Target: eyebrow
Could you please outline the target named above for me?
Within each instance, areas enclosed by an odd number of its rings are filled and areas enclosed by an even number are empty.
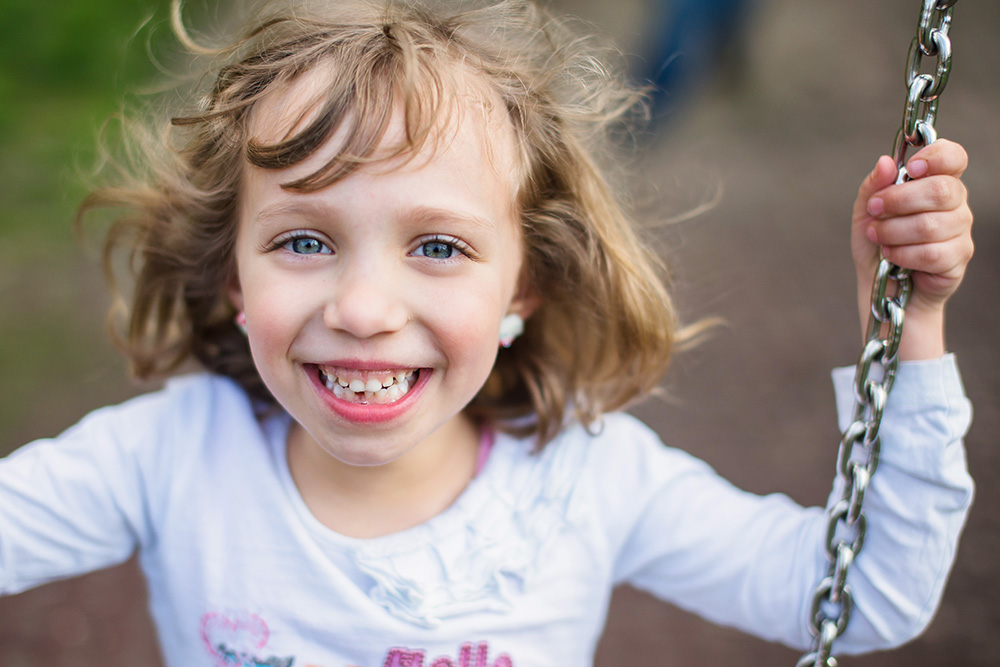
[[[497,221],[467,211],[420,205],[403,211],[404,219],[419,223],[441,223],[445,222],[468,223],[494,233],[497,229]],[[287,216],[296,216],[306,218],[338,218],[343,217],[338,209],[317,202],[292,200],[280,202],[266,206],[258,212],[253,220],[264,225],[273,220],[277,221]]]
[[[497,230],[497,221],[482,217],[467,211],[456,211],[452,209],[446,209],[424,206],[417,206],[410,210],[408,218],[421,222],[445,222],[470,223],[487,231],[493,232]]]
[[[306,217],[326,217],[332,212],[327,207],[311,202],[289,200],[268,205],[261,209],[254,217],[254,222],[266,223],[271,220],[278,220],[291,215]]]

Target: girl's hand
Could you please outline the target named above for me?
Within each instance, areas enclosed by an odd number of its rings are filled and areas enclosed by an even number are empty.
[[[900,360],[930,359],[944,355],[944,305],[961,283],[973,251],[971,229],[973,217],[967,203],[967,192],[960,179],[967,166],[967,154],[960,145],[946,140],[939,140],[915,153],[906,164],[912,181],[896,185],[897,173],[894,160],[884,155],[862,184],[854,208],[852,232],[852,250],[859,282],[859,307],[864,331],[870,311],[870,291],[880,253],[894,264],[911,270],[914,289],[907,307],[899,353]]]

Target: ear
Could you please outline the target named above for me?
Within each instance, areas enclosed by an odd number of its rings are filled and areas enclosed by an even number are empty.
[[[542,304],[542,299],[534,288],[529,286],[524,286],[519,292],[512,301],[508,309],[508,313],[519,315],[522,319],[527,320],[537,309]]]

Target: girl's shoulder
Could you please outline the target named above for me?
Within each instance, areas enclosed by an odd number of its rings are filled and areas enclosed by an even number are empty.
[[[211,373],[194,373],[169,379],[162,388],[130,398],[121,403],[98,408],[58,436],[30,443],[24,450],[55,446],[64,451],[77,449],[95,458],[142,461],[155,467],[175,462],[180,458],[200,456],[205,447],[230,439],[219,436],[239,437],[245,433],[260,433],[261,427],[249,397],[234,381]]]
[[[198,427],[210,421],[238,419],[253,415],[253,407],[245,391],[232,379],[206,372],[178,376],[168,379],[162,388],[138,395],[120,403],[99,408],[89,413],[70,431],[96,424],[140,429],[162,427],[165,422],[190,427]]]
[[[706,463],[686,452],[666,445],[658,433],[634,416],[626,413],[608,413],[597,423],[588,427],[578,423],[567,424],[563,431],[539,452],[535,452],[533,440],[500,436],[486,471],[496,492],[507,493],[522,500],[535,497],[550,500],[560,496],[568,501],[573,498],[587,506],[598,503],[601,512],[619,516],[636,512],[653,497],[680,479],[691,475],[715,477],[716,473]]]
[[[567,427],[554,443],[556,447],[576,452],[576,456],[590,472],[600,478],[613,477],[639,480],[653,476],[674,475],[690,469],[706,469],[708,465],[684,451],[667,445],[658,433],[638,418],[628,413],[616,412],[603,415],[598,422],[590,426],[575,423]]]

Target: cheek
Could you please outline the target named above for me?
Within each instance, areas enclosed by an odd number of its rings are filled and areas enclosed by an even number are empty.
[[[451,372],[473,375],[484,382],[492,367],[497,353],[499,322],[504,313],[496,295],[470,290],[460,295],[454,291],[434,312],[431,326],[438,344],[447,358]]]
[[[498,352],[500,321],[507,313],[516,289],[516,266],[498,266],[472,276],[468,276],[439,293],[432,300],[438,305],[433,311],[433,319],[437,337],[453,365],[460,360],[484,383],[492,368]]]
[[[479,359],[481,365],[491,366],[495,351],[498,346],[498,336],[490,318],[484,318],[475,322],[463,322],[457,325],[450,326],[446,334],[447,343],[449,348],[454,351],[454,355],[471,362]]]
[[[309,306],[296,297],[308,293],[308,290],[292,290],[282,289],[277,281],[271,281],[267,284],[255,284],[252,289],[244,290],[244,304],[251,348],[256,363],[263,376],[267,371],[260,366],[266,365],[268,360],[285,356],[304,325],[310,311]]]

